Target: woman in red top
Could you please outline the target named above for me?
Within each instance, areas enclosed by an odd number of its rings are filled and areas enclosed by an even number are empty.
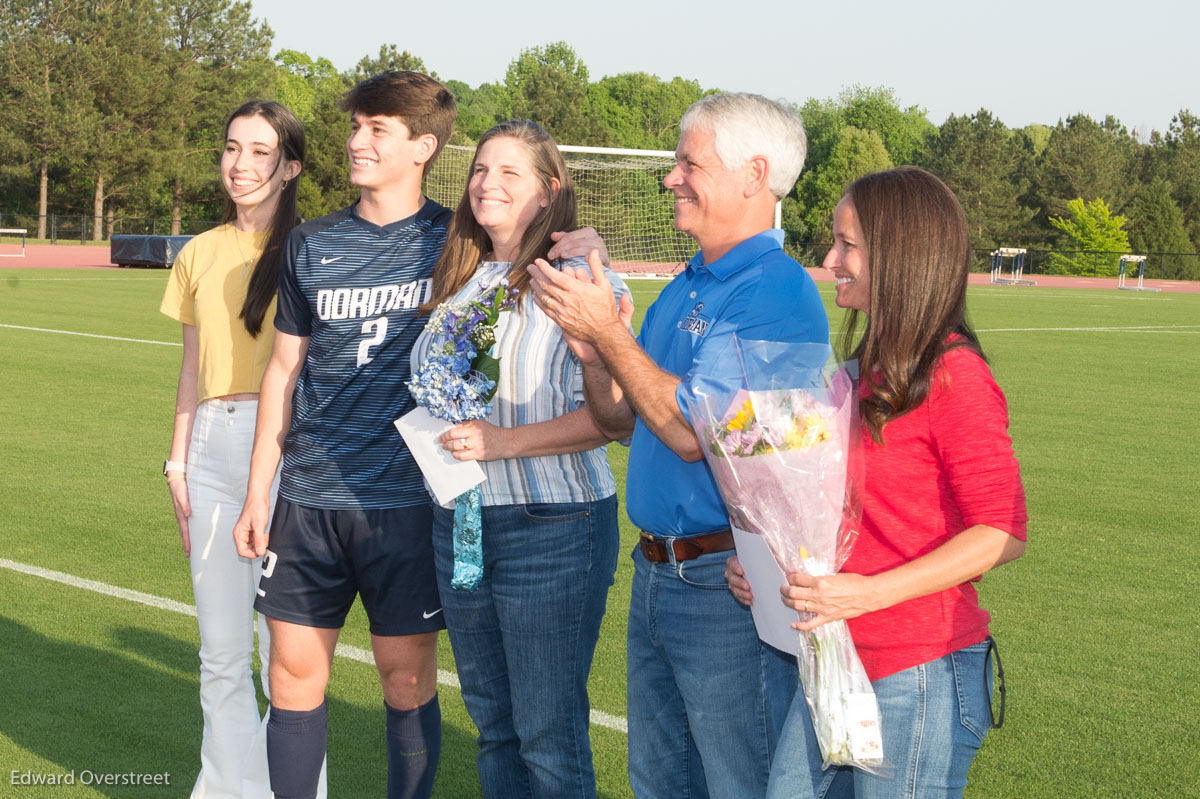
[[[965,216],[955,196],[938,178],[920,169],[904,167],[867,176],[852,184],[834,213],[834,244],[823,265],[837,276],[836,304],[849,310],[844,339],[863,374],[860,389],[865,484],[859,537],[840,574],[820,577],[789,573],[782,600],[802,614],[796,629],[811,630],[832,620],[845,619],[879,702],[886,777],[843,766],[823,770],[806,704],[800,693],[793,703],[772,769],[768,797],[961,797],[970,764],[992,722],[989,614],[979,606],[974,584],[983,573],[1024,553],[1027,520],[1023,487],[1007,430],[1007,406],[964,315],[970,248]],[[751,598],[739,565],[732,558],[726,573],[733,591],[745,603]]]

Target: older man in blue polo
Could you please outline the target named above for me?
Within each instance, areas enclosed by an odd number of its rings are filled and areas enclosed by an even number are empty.
[[[691,106],[682,119],[675,166],[663,182],[674,195],[675,226],[696,240],[700,250],[648,310],[637,339],[629,333],[630,306],[615,309],[601,269],[561,273],[542,263],[531,266],[537,303],[565,330],[583,364],[586,402],[599,428],[616,439],[631,435],[626,510],[642,536],[633,554],[635,570],[628,627],[629,778],[638,799],[690,798],[751,799],[765,795],[771,758],[798,679],[795,660],[759,641],[750,612],[728,592],[723,574],[733,543],[725,508],[686,413],[687,398],[699,382],[740,383],[732,339],[828,342],[828,322],[813,280],[782,249],[782,231],[772,229],[775,204],[792,189],[803,164],[807,142],[799,116],[756,94],[725,93],[708,96]]]

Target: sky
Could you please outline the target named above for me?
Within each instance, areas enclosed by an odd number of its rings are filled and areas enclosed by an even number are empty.
[[[801,104],[809,98],[831,98],[853,85],[890,87],[903,107],[918,106],[939,126],[949,114],[971,114],[984,106],[1011,128],[1038,122],[1049,125],[1079,112],[1100,120],[1110,114],[1144,137],[1152,130],[1164,131],[1180,108],[1200,113],[1200,60],[1194,38],[1200,26],[1200,4],[1194,0],[1080,1],[1076,0],[922,0],[760,1],[743,5],[700,0],[672,3],[655,0],[609,0],[599,3],[529,0],[509,2],[470,0],[350,0],[334,4],[309,0],[251,0],[254,15],[274,30],[274,51],[286,48],[329,59],[340,70],[352,68],[364,55],[377,55],[382,44],[392,44],[419,57],[443,79],[458,79],[473,87],[485,82],[502,82],[508,65],[522,50],[555,41],[567,41],[588,68],[591,80],[625,72],[646,72],[667,80],[676,76],[698,81],[703,88],[752,92]]]

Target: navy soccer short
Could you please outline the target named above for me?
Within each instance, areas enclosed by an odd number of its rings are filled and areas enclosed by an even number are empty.
[[[436,583],[432,545],[432,508],[427,505],[388,509],[328,510],[308,508],[278,498],[254,608],[267,617],[311,627],[342,628],[357,592],[367,613],[372,635],[397,636],[431,632],[446,628]]]

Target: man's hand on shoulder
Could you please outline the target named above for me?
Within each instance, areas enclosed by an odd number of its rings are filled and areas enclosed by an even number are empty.
[[[555,243],[548,252],[546,260],[553,261],[557,259],[577,258],[588,258],[593,250],[598,251],[600,261],[605,267],[610,265],[609,255],[605,243],[593,227],[585,227],[569,232],[551,232],[551,239]]]

